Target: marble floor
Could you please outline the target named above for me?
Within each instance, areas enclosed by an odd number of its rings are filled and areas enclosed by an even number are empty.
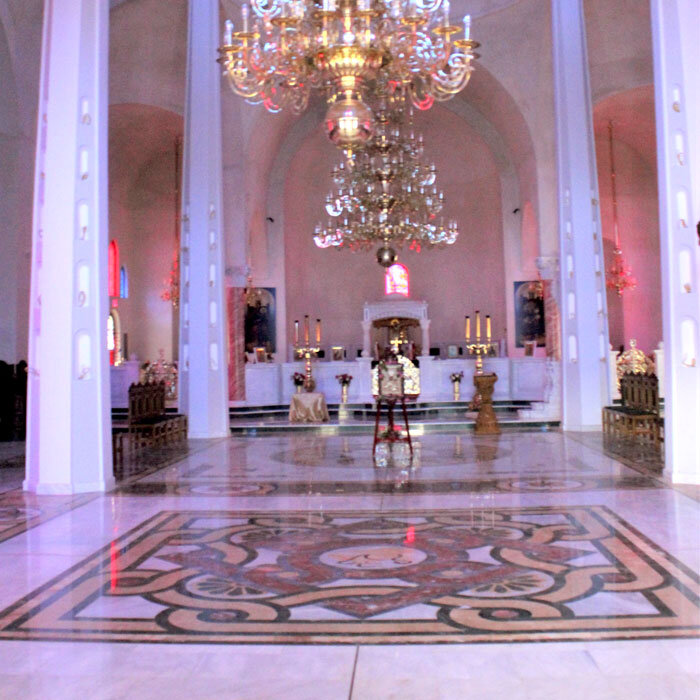
[[[14,464],[0,471],[0,698],[310,698],[631,698],[700,699],[700,509],[696,490],[675,488],[659,473],[606,452],[600,436],[531,431],[484,437],[451,432],[419,436],[412,459],[401,449],[372,465],[371,436],[276,435],[190,443],[188,449],[154,454],[128,470],[113,493],[41,498],[18,490]]]

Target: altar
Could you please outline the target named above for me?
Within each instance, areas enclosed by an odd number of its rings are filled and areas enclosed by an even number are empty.
[[[353,376],[348,393],[348,403],[373,403],[372,364],[375,352],[373,347],[380,339],[384,348],[388,340],[377,335],[391,326],[385,322],[395,319],[408,319],[420,334],[415,343],[406,339],[409,346],[413,343],[416,353],[414,361],[420,373],[420,402],[445,402],[453,400],[452,374],[463,371],[462,398],[468,400],[473,395],[473,377],[476,370],[476,359],[468,356],[447,357],[431,354],[430,324],[427,302],[397,299],[365,304],[361,324],[363,339],[361,357],[336,360],[338,354],[331,351],[333,346],[329,345],[324,358],[313,361],[313,375],[316,382],[316,390],[324,394],[329,405],[341,402],[341,388],[336,376],[346,374]],[[548,399],[548,359],[540,357],[525,357],[515,358],[486,356],[483,361],[485,372],[498,374],[494,397],[494,401],[524,401],[543,402]],[[303,361],[280,363],[247,363],[246,368],[246,406],[288,405],[295,391],[291,376],[296,372],[304,373]]]

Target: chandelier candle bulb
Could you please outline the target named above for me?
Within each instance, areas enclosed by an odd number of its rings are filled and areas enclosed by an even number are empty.
[[[299,345],[299,321],[295,319],[294,324],[294,339],[295,345]]]
[[[305,314],[304,319],[304,341],[306,346],[310,345],[309,344],[309,316]]]
[[[316,319],[316,343],[318,346],[321,342],[321,319]]]
[[[467,315],[465,318],[465,340],[469,341],[471,336],[470,325],[470,317]]]
[[[476,319],[476,337],[477,341],[480,341],[481,335],[481,328],[480,311],[477,310],[475,313]]]
[[[464,40],[469,42],[470,38],[471,17],[468,14],[463,17],[464,25]]]
[[[226,20],[225,25],[224,42],[226,46],[232,45],[233,41],[233,33],[234,25],[231,20]]]
[[[243,32],[248,34],[249,28],[249,10],[247,4],[243,4],[241,10],[242,19],[243,27]]]
[[[487,342],[491,342],[491,320],[490,315],[486,315],[486,328]]]

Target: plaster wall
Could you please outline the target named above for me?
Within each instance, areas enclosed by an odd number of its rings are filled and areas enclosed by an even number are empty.
[[[31,247],[32,207],[40,54],[35,48],[41,44],[43,4],[40,0],[6,0],[0,6],[0,72],[3,82],[0,98],[0,240],[3,249],[0,258],[0,360],[15,363],[27,356]]]
[[[625,291],[621,297],[613,290],[608,290],[607,298],[608,304],[610,341],[614,348],[624,345],[628,348],[630,339],[636,339],[639,347],[650,354],[662,339],[661,295],[657,177],[655,171],[640,153],[623,141],[615,139],[614,144],[617,190],[619,233],[625,259],[637,281],[636,289]],[[606,271],[613,264],[614,232],[609,150],[607,131],[596,132],[596,145],[602,225],[605,242],[605,259]]]

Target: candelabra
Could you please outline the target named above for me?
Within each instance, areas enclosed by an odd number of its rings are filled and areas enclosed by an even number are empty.
[[[320,351],[321,335],[321,319],[316,319],[316,325],[315,344],[310,343],[310,330],[309,315],[304,315],[304,342],[300,343],[299,328],[299,321],[295,319],[295,341],[294,345],[296,358],[304,359],[305,363],[305,369],[304,390],[311,393],[315,388],[315,381],[312,374],[312,360],[317,358]]]
[[[373,113],[366,102],[368,88],[376,84],[391,85],[409,97],[421,109],[429,109],[434,101],[450,99],[468,84],[478,43],[470,39],[470,16],[464,17],[464,36],[458,38],[462,28],[450,23],[450,0],[251,0],[253,18],[247,4],[242,5],[242,30],[234,32],[233,22],[227,21],[220,61],[233,91],[253,104],[261,103],[273,113],[289,105],[297,114],[305,109],[312,89],[325,90],[329,107],[325,120],[329,138],[341,148],[351,150],[361,146],[371,137],[375,126]]]
[[[471,334],[471,321],[470,316],[465,316],[465,335],[466,347],[468,354],[476,356],[476,375],[483,375],[483,361],[482,357],[491,353],[495,346],[491,339],[491,320],[490,315],[485,315],[486,327],[486,342],[482,342],[481,337],[481,319],[480,312],[478,309],[475,313],[476,339],[472,341]]]

